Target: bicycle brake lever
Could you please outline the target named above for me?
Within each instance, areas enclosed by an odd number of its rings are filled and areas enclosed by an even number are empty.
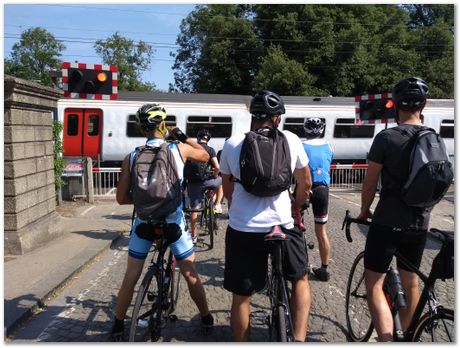
[[[345,227],[347,241],[350,243],[353,241],[351,236],[350,229],[351,221],[352,223],[350,216],[350,211],[348,210],[346,210],[345,218],[344,218],[342,226],[342,231]]]

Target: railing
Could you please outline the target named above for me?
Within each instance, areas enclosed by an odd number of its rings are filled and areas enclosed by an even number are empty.
[[[361,190],[361,185],[367,170],[367,164],[339,165],[334,164],[330,166],[331,183],[330,187],[331,191],[337,190],[352,191],[357,191]],[[121,168],[93,168],[93,178],[94,196],[100,198],[111,198],[115,196],[117,184],[120,176]],[[74,197],[81,196],[79,195],[74,195]]]

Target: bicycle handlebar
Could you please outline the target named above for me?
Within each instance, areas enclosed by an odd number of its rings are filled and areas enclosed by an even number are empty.
[[[357,219],[351,217],[350,212],[349,210],[346,210],[345,218],[344,218],[342,226],[342,231],[345,227],[347,241],[351,243],[353,241],[351,235],[350,231],[350,227],[351,223],[354,223],[366,225],[370,225],[371,223],[370,221]]]
[[[433,237],[437,239],[442,242],[447,241],[445,240],[453,239],[453,237],[451,234],[452,231],[441,230],[436,228],[430,228],[429,232],[433,235]]]

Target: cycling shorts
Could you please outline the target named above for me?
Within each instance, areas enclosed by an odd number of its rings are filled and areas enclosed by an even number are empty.
[[[194,247],[191,235],[188,231],[184,231],[179,228],[180,233],[178,235],[177,230],[172,229],[170,230],[166,229],[165,232],[166,243],[168,243],[171,250],[175,256],[176,260],[180,261],[185,259],[194,253]],[[142,222],[137,218],[133,226],[130,238],[129,247],[129,256],[137,259],[144,260],[147,256],[150,250],[153,241],[141,238],[136,232],[137,227]]]
[[[420,267],[421,261],[427,238],[427,232],[422,230],[412,230],[394,231],[392,227],[389,227],[375,224],[371,224],[367,237],[364,254],[364,264],[365,268],[378,273],[386,273],[389,267],[393,257],[396,251],[418,268]],[[397,260],[397,267],[409,271],[410,270]]]
[[[208,186],[214,189],[214,192],[222,183],[222,178],[218,177],[204,181],[205,182],[188,183],[188,196],[190,200],[190,207],[193,209],[198,209],[201,205],[201,204],[205,190]]]
[[[271,244],[264,241],[264,236],[268,233],[261,233],[243,232],[235,230],[228,226],[225,241],[225,259],[224,282],[224,289],[241,296],[249,296],[262,290],[265,286],[267,271],[269,247]],[[308,258],[304,240],[303,233],[296,227],[290,230],[282,228],[283,232],[287,234],[290,239],[284,242],[282,252],[284,276],[288,280],[293,280],[302,279],[308,272]]]
[[[313,185],[311,198],[310,199],[310,203],[312,206],[315,224],[323,224],[327,223],[328,219],[328,211],[329,191],[329,187],[321,185],[317,186]]]

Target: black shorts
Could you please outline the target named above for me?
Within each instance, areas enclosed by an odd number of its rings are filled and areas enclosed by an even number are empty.
[[[265,285],[267,270],[269,246],[271,244],[264,241],[264,237],[267,233],[260,233],[242,232],[235,230],[228,226],[225,241],[225,256],[224,289],[241,296],[249,296],[263,289]],[[284,242],[282,251],[283,255],[283,268],[285,279],[292,280],[302,279],[308,272],[308,257],[302,232],[296,227],[291,230],[283,229],[290,239]]]
[[[397,251],[405,258],[418,268],[420,267],[421,261],[427,238],[427,232],[419,230],[411,230],[395,231],[390,227],[380,225],[372,224],[369,229],[365,247],[364,258],[364,266],[369,270],[380,273],[386,273],[391,262],[394,254]],[[409,271],[411,271],[403,265],[397,259],[397,267]]]
[[[312,207],[314,218],[314,222],[317,224],[323,224],[327,223],[328,219],[328,210],[329,186],[313,186],[312,190],[312,194],[310,200]]]

